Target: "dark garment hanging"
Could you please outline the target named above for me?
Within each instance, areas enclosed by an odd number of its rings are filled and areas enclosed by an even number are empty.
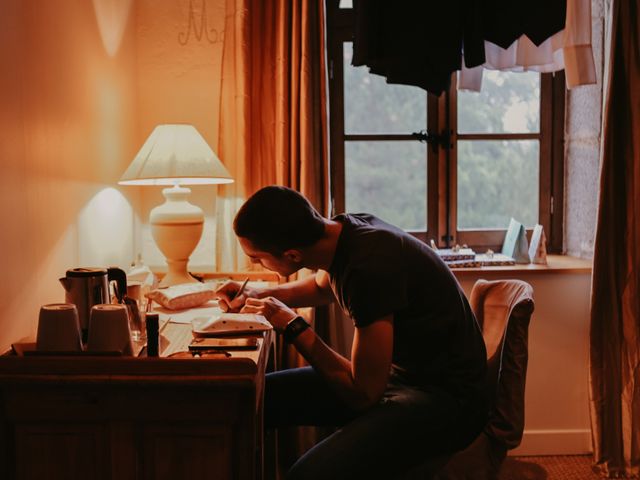
[[[537,46],[556,33],[565,28],[566,12],[566,0],[487,0],[483,13],[484,39],[506,49],[518,38],[524,34]]]
[[[355,23],[352,66],[367,65],[371,73],[385,76],[388,83],[393,83],[418,86],[436,95],[449,88],[452,73],[460,69],[463,53],[466,68],[470,68],[483,64],[485,60],[484,41],[488,40],[505,49],[524,33],[537,45],[564,28],[566,15],[566,0],[407,0],[403,2],[391,2],[387,0],[353,0]]]
[[[449,87],[452,72],[460,69],[462,51],[465,44],[465,64],[470,67],[485,63],[481,24],[476,8],[471,8],[478,0],[423,1],[391,2],[384,0],[354,0],[355,28],[353,66],[367,65],[372,73],[385,76],[388,83],[394,83],[419,86],[432,93],[438,95]]]

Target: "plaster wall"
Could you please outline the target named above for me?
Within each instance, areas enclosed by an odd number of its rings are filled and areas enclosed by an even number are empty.
[[[135,151],[135,47],[131,0],[1,0],[0,5],[0,151],[0,264],[4,273],[0,276],[0,351],[5,351],[13,341],[34,334],[41,304],[64,301],[64,290],[57,280],[70,267],[83,266],[128,265],[134,253],[131,244],[135,215],[131,205],[135,193],[118,189],[116,183]]]
[[[535,308],[529,327],[528,350],[529,355],[526,379],[525,404],[525,428],[521,445],[509,453],[513,455],[539,455],[584,454],[592,451],[591,440],[588,382],[589,332],[590,272],[511,272],[487,271],[483,272],[457,272],[456,275],[469,298],[474,283],[479,279],[496,280],[507,278],[516,278],[526,281],[533,287]],[[557,301],[560,292],[563,301]]]
[[[584,258],[593,258],[599,183],[601,127],[602,116],[603,76],[605,33],[605,15],[604,0],[592,0],[592,44],[598,84],[578,87],[568,91],[566,102],[565,147],[565,202],[564,249],[568,255]]]

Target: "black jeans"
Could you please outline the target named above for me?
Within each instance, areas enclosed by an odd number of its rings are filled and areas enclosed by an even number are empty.
[[[392,375],[383,397],[377,405],[363,412],[353,412],[341,401],[311,367],[306,367],[267,374],[265,393],[265,424],[267,428],[297,425],[336,426],[341,428],[306,452],[293,466],[287,475],[287,479],[386,479],[401,477],[403,473],[431,458],[442,456],[464,448],[479,434],[488,418],[483,400],[474,405],[463,406],[460,401],[441,389],[406,385],[398,375]]]

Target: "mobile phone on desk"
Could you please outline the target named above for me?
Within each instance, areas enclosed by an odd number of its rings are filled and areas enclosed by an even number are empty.
[[[232,338],[221,338],[199,337],[193,339],[188,348],[191,351],[222,350],[256,350],[259,346],[258,338],[254,337]]]

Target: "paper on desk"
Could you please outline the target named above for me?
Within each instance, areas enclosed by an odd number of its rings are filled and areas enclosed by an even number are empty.
[[[153,309],[158,312],[161,321],[165,320],[169,320],[173,323],[178,323],[191,324],[194,318],[206,316],[215,316],[220,315],[224,312],[220,309],[216,300],[211,300],[201,306],[184,310],[170,310],[159,306]]]

